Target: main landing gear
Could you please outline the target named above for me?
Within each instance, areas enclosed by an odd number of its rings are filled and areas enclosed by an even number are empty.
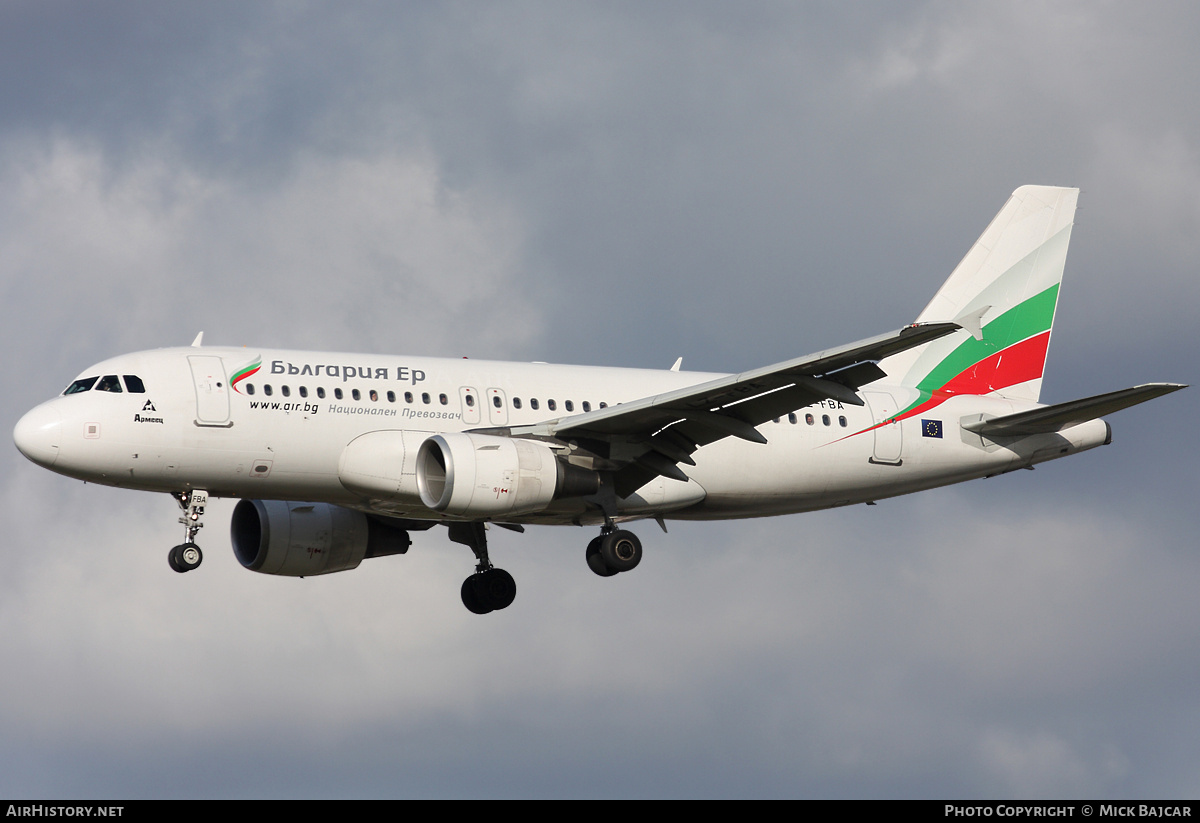
[[[604,520],[600,535],[589,542],[585,554],[587,564],[594,573],[602,577],[609,577],[632,570],[640,563],[642,556],[642,546],[640,540],[632,532],[617,528],[614,521],[618,514],[614,484],[606,477],[595,496],[587,499],[602,511]]]
[[[196,535],[203,526],[200,519],[204,512],[207,503],[208,495],[206,491],[197,489],[189,492],[179,492],[174,495],[184,514],[178,521],[185,526],[185,542],[170,549],[168,556],[169,565],[174,571],[182,573],[193,570],[201,564],[203,556],[199,547],[194,541]]]
[[[470,612],[481,615],[506,608],[515,600],[516,584],[509,572],[491,566],[487,548],[486,529],[484,522],[457,522],[448,525],[450,540],[470,547],[477,558],[476,572],[464,581],[461,588],[462,602]],[[642,557],[642,544],[636,535],[629,531],[615,528],[611,522],[604,527],[602,533],[588,544],[586,555],[588,565],[598,576],[607,577],[631,570],[638,565]]]
[[[631,531],[616,529],[607,525],[601,535],[593,539],[588,545],[586,551],[587,564],[595,574],[604,577],[609,577],[619,573],[629,571],[636,567],[642,558],[642,546],[639,539]]]
[[[476,572],[463,582],[461,590],[462,601],[468,610],[476,614],[485,614],[506,608],[515,600],[516,583],[509,573],[492,566],[488,557],[485,524],[480,522],[449,523],[449,536],[452,541],[466,545],[473,551],[477,559]]]

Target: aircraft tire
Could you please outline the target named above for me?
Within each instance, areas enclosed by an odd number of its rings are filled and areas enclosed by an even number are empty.
[[[516,590],[515,581],[511,575],[503,569],[495,568],[473,575],[474,583],[474,588],[479,601],[491,610],[500,610],[508,607],[515,600]]]
[[[605,536],[601,535],[589,542],[586,551],[586,561],[590,569],[599,576],[604,577],[610,577],[617,573],[609,569],[602,556],[600,550],[600,546]]]
[[[180,568],[179,570],[185,572],[193,570],[199,566],[202,562],[203,556],[199,546],[191,541],[180,545],[175,549],[177,562]]]
[[[178,555],[179,553],[180,546],[175,546],[168,552],[168,562],[171,569],[179,574],[187,571],[187,569],[181,565]]]
[[[631,532],[624,530],[616,530],[603,537],[600,544],[600,555],[607,568],[614,573],[630,571],[639,564],[642,556],[642,547],[639,539]]]
[[[461,589],[461,596],[463,604],[468,610],[474,614],[482,615],[490,613],[492,609],[483,604],[476,591],[475,583],[477,575],[473,575],[464,580]]]

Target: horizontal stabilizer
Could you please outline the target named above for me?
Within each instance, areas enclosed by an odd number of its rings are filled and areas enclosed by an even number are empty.
[[[965,429],[984,436],[1022,436],[1056,432],[1184,388],[1185,384],[1161,383],[1152,383],[1095,396],[1067,402],[987,420],[964,424]]]

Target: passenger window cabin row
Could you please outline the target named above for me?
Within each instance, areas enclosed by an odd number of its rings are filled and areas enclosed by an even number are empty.
[[[814,426],[816,421],[813,413],[804,413],[805,421],[807,425]],[[843,428],[848,427],[848,421],[845,415],[838,415],[838,425]],[[798,424],[798,419],[797,414],[793,412],[786,415],[790,424]],[[821,419],[824,426],[832,426],[832,421],[830,415],[822,414]],[[781,418],[774,418],[773,423],[777,424],[781,422]]]
[[[468,393],[463,397],[467,408],[474,408],[477,402],[473,393]],[[511,406],[519,411],[526,403],[518,395],[511,398]],[[539,398],[529,398],[527,402],[531,410],[538,411],[542,407]],[[573,400],[564,400],[562,405],[565,412],[574,413],[576,406]],[[553,412],[559,410],[556,399],[546,399],[546,410]],[[414,393],[409,391],[403,393],[404,403],[411,404],[417,401]],[[433,401],[432,395],[426,392],[420,394],[421,404],[430,405]],[[498,395],[492,395],[492,403],[495,408],[503,409],[503,399]],[[262,393],[266,396],[273,396],[275,390],[271,384],[263,384]],[[437,396],[438,403],[444,406],[449,404],[449,396],[440,392]],[[805,413],[805,423],[811,427],[817,422],[813,413]],[[385,394],[388,403],[397,403],[397,393],[389,390]],[[380,393],[372,388],[367,394],[370,400],[376,402],[380,400]],[[244,387],[247,395],[254,395],[257,390],[254,384],[247,383]],[[360,401],[363,395],[359,389],[352,389],[350,395],[353,400]],[[280,395],[290,397],[291,389],[287,384],[279,387]],[[301,385],[297,390],[300,397],[309,398],[309,389]],[[582,401],[580,407],[583,412],[589,412],[593,409],[590,401]],[[822,414],[821,419],[823,426],[832,426],[831,415]],[[838,425],[843,428],[848,427],[848,419],[843,415],[838,415]],[[333,393],[335,399],[345,399],[342,388],[334,388]],[[315,389],[317,398],[326,399],[326,392],[322,386]],[[798,424],[797,413],[787,414],[788,421],[792,424]],[[607,402],[599,402],[598,409],[608,408]],[[773,422],[778,424],[781,418],[775,418]]]
[[[263,396],[273,396],[276,389],[270,384],[262,384],[261,389]],[[416,403],[416,397],[412,391],[403,392],[404,403],[411,404]],[[464,398],[467,408],[474,408],[476,404],[475,395],[468,393]],[[548,411],[558,411],[558,402],[554,399],[549,399],[544,402]],[[577,406],[573,400],[565,400],[562,405],[565,411],[574,412]],[[433,396],[426,392],[419,395],[422,404],[429,405],[433,403]],[[527,401],[531,410],[540,410],[541,404],[538,398],[531,398]],[[380,394],[375,388],[366,392],[370,400],[376,402],[380,401]],[[244,388],[247,395],[255,395],[258,390],[255,384],[245,383]],[[280,396],[291,397],[291,386],[283,385],[278,388]],[[437,396],[437,403],[444,406],[449,404],[449,396],[440,392]],[[511,402],[514,409],[523,409],[524,401],[519,397],[513,397]],[[363,393],[358,389],[352,389],[349,396],[356,401],[362,401]],[[503,399],[498,395],[493,395],[492,400],[493,406],[498,409],[503,408]],[[309,390],[307,386],[301,386],[297,388],[298,397],[305,398],[309,397]],[[387,391],[384,395],[389,403],[397,402],[397,394],[393,391]],[[318,399],[326,399],[326,390],[322,387],[316,387],[315,394]],[[342,388],[334,388],[333,393],[334,399],[344,399],[345,395]],[[582,401],[580,408],[584,413],[593,410],[590,401]],[[597,408],[606,408],[608,403],[600,402]]]
[[[275,388],[270,384],[263,384],[262,389],[263,396],[274,396]],[[283,385],[279,387],[279,394],[284,397],[291,397],[291,386]],[[255,395],[257,391],[255,384],[247,383],[243,385],[247,395]],[[302,398],[309,398],[309,390],[307,386],[300,386],[297,390],[298,396]],[[319,399],[325,399],[327,395],[324,387],[316,387],[315,396]],[[378,401],[380,397],[378,390],[372,389],[367,392],[371,401]],[[351,389],[351,398],[357,401],[362,399],[362,392],[358,389]],[[340,388],[334,388],[333,393],[334,399],[344,399],[344,391]],[[387,390],[386,395],[388,402],[396,402],[396,392]],[[447,395],[441,393],[438,397],[441,405],[447,405],[449,401]],[[433,401],[428,393],[423,393],[421,397],[423,403],[429,404]],[[409,403],[414,402],[413,392],[404,392],[405,400]]]

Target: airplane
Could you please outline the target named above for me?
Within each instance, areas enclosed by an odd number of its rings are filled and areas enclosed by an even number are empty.
[[[515,600],[516,581],[489,561],[487,526],[519,530],[536,523],[600,527],[583,552],[588,567],[602,578],[632,571],[642,559],[642,543],[624,524],[641,519],[706,520],[774,516],[863,503],[1026,468],[1112,442],[1106,415],[1186,387],[1157,382],[1048,406],[1038,401],[1078,195],[1077,188],[1025,186],[1018,188],[914,322],[894,332],[738,374],[653,370],[205,346],[202,331],[191,346],[124,354],[87,368],[58,396],[25,413],[14,429],[15,445],[30,461],[60,474],[92,483],[171,494],[183,512],[184,540],[167,554],[170,567],[184,573],[200,566],[203,552],[195,542],[209,497],[239,497],[231,518],[231,543],[240,564],[259,573],[304,577],[354,569],[365,559],[408,552],[412,532],[446,525],[449,539],[472,549],[477,565],[459,591],[467,610],[480,615],[506,608]]]

